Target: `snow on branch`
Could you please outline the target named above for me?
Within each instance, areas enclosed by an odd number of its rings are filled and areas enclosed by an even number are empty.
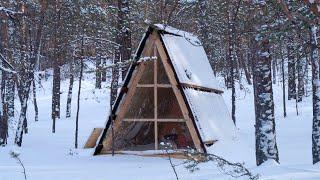
[[[4,56],[0,53],[0,58],[1,62],[4,62],[0,64],[5,64],[10,68],[5,68],[4,66],[0,65],[0,70],[10,73],[16,74],[18,72],[14,71],[14,70],[13,66],[6,60]]]
[[[19,12],[11,10],[4,7],[0,7],[0,13],[4,13],[11,18],[14,19],[16,15],[21,15],[25,13],[21,12],[17,11]]]
[[[309,7],[312,12],[317,16],[318,16],[319,19],[320,15],[320,1],[318,0],[304,0],[304,1]]]

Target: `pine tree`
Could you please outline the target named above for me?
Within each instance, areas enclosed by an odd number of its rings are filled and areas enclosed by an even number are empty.
[[[267,25],[264,23],[268,17],[267,4],[265,1],[260,1],[253,4],[256,8],[256,12],[254,16],[256,35],[255,34],[256,55],[254,61],[254,81],[255,81],[254,85],[255,99],[254,97],[255,105],[255,111],[256,121],[255,125],[256,147],[256,161],[257,165],[260,165],[266,161],[272,159],[279,163],[278,147],[277,149],[275,126],[274,106],[272,86],[271,69],[271,63],[270,46],[269,37],[267,33],[268,29]]]

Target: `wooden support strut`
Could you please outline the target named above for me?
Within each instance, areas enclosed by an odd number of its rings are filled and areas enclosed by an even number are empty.
[[[180,83],[180,85],[181,87],[190,88],[197,90],[208,92],[212,92],[214,93],[221,94],[224,92],[220,90],[207,87],[200,86],[192,84],[184,83]]]
[[[160,57],[161,58],[165,69],[168,74],[168,76],[169,80],[172,85],[172,88],[175,95],[177,97],[178,103],[182,111],[183,116],[186,121],[187,126],[193,141],[196,148],[199,152],[203,152],[206,150],[202,148],[202,147],[200,138],[196,132],[196,130],[191,118],[189,115],[189,111],[181,93],[181,91],[178,87],[178,83],[176,79],[173,71],[169,63],[167,54],[166,53],[162,43],[160,39],[160,35],[158,35],[159,39],[156,39],[155,44],[159,53]]]
[[[154,116],[155,122],[154,120],[155,136],[155,150],[158,150],[158,143],[159,145],[158,138],[158,121],[157,123],[158,117],[158,109],[157,105],[158,103],[158,99],[157,95],[158,97],[157,90],[158,92],[157,88],[158,90],[157,83],[157,61],[159,61],[160,60],[155,60],[154,63]],[[156,47],[157,46],[153,45],[153,55],[156,55],[157,53]]]

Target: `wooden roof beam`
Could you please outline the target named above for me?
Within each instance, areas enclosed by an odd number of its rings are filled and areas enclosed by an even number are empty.
[[[180,85],[181,87],[190,88],[197,90],[203,91],[217,93],[217,94],[221,94],[224,92],[220,90],[207,87],[200,86],[192,84],[184,83],[180,83]]]

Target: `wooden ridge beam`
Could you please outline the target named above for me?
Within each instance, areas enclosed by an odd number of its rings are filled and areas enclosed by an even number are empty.
[[[138,84],[137,87],[151,87],[166,88],[172,88],[172,85],[170,84]]]
[[[126,118],[124,119],[123,120],[123,121],[130,122],[134,121],[149,122],[156,122],[154,121],[161,122],[185,122],[188,120],[184,119],[158,119],[160,118],[156,119],[146,119],[140,118],[142,119],[136,119]]]

